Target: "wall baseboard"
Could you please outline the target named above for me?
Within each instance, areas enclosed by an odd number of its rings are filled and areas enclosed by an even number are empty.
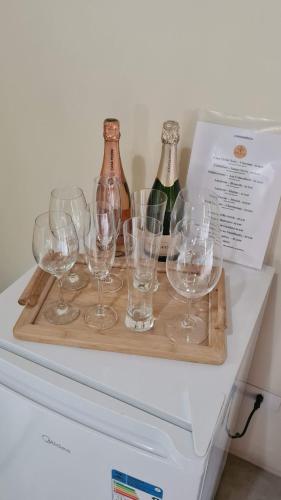
[[[260,457],[253,457],[253,455],[249,453],[249,454],[243,451],[243,455],[232,448],[230,450],[230,454],[237,456],[237,457],[249,462],[258,467],[274,475],[281,477],[281,468],[277,469],[273,468],[269,466],[263,461],[258,458]]]

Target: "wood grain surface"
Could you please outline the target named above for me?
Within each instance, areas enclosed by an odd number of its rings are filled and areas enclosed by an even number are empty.
[[[118,314],[118,321],[111,330],[98,331],[88,326],[83,319],[86,308],[96,303],[97,299],[97,289],[95,280],[91,280],[90,284],[85,288],[76,292],[65,291],[65,298],[80,308],[80,316],[73,322],[67,325],[53,325],[47,322],[44,316],[44,310],[49,304],[57,299],[57,286],[51,276],[43,289],[35,307],[25,307],[14,327],[13,333],[16,338],[28,341],[118,352],[210,364],[222,364],[226,359],[224,271],[216,288],[208,295],[202,299],[193,302],[193,312],[206,321],[207,341],[199,345],[187,343],[185,338],[177,326],[186,311],[186,304],[175,300],[170,294],[171,288],[164,272],[165,267],[160,263],[158,278],[160,285],[159,290],[153,296],[155,321],[153,329],[145,333],[137,333],[129,330],[125,327],[124,322],[127,304],[127,295],[126,272],[123,261],[118,261],[117,266],[112,270],[124,280],[124,288],[115,294],[104,294],[105,303],[114,307]]]

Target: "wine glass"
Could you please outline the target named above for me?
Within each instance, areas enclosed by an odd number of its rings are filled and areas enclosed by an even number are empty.
[[[93,203],[96,204],[98,211],[106,207],[112,210],[113,214],[114,222],[115,238],[117,242],[120,235],[121,225],[121,207],[120,184],[120,180],[114,176],[99,176],[94,181]],[[123,280],[118,276],[110,272],[104,281],[104,292],[106,293],[117,292],[123,287]]]
[[[32,248],[34,257],[40,268],[56,277],[58,281],[58,285],[59,295],[57,303],[53,304],[47,308],[44,314],[46,318],[50,323],[59,324],[65,324],[74,321],[78,316],[80,312],[78,308],[65,302],[63,297],[62,288],[62,280],[65,275],[74,265],[78,256],[78,240],[76,231],[70,215],[62,211],[51,211],[39,215],[36,219],[34,224]]]
[[[141,190],[133,192],[131,195],[131,203],[132,217],[149,217],[158,220],[163,226],[165,213],[167,202],[167,195],[163,192],[156,189],[152,189],[146,188]],[[159,283],[157,277],[157,268],[156,266],[154,286],[154,292],[159,288]]]
[[[187,342],[198,344],[202,343],[207,337],[207,327],[204,321],[197,316],[191,314],[191,300],[194,298],[200,298],[211,292],[218,282],[221,274],[222,266],[222,246],[220,234],[219,225],[212,222],[212,217],[209,219],[209,215],[199,223],[191,217],[187,217],[177,223],[172,234],[166,262],[166,271],[169,282],[176,292],[187,299],[187,312],[184,318],[175,319],[174,324],[169,325],[172,332],[178,331],[184,334]]]
[[[80,254],[84,253],[83,242],[83,225],[84,213],[86,206],[86,200],[82,189],[76,186],[65,186],[65,187],[53,189],[51,192],[49,207],[50,210],[63,210],[71,216],[77,233],[79,245],[79,250]],[[63,282],[63,288],[70,290],[78,290],[84,288],[89,282],[89,278],[86,273],[84,273],[80,270],[76,271],[73,271],[64,277]]]
[[[219,206],[218,199],[215,193],[206,188],[200,189],[199,191],[189,190],[189,188],[183,188],[179,192],[171,213],[170,224],[170,234],[173,234],[175,227],[179,221],[185,218],[192,218],[194,222],[202,229],[206,226],[207,230],[211,219],[213,225],[219,223]],[[174,290],[170,288],[169,293],[174,299],[180,302],[185,302],[185,298],[180,295]],[[199,299],[198,306],[200,306],[200,310],[205,310],[203,303]]]
[[[84,318],[86,323],[90,326],[99,330],[104,330],[112,327],[116,322],[118,318],[116,311],[112,307],[103,304],[103,288],[104,282],[109,273],[114,260],[116,245],[115,229],[113,211],[105,209],[98,212],[96,205],[88,205],[85,212],[84,237],[84,241],[86,260],[89,270],[93,277],[97,278],[98,282],[98,302],[86,310]]]

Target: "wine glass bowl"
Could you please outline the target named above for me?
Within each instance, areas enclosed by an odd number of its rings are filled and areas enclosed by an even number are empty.
[[[48,307],[44,313],[46,318],[50,323],[59,324],[66,324],[76,319],[80,312],[78,308],[68,304],[64,301],[62,293],[62,279],[71,269],[74,265],[78,256],[78,241],[77,234],[70,215],[62,211],[51,211],[39,215],[36,219],[34,224],[32,248],[34,257],[40,268],[56,277],[58,281],[59,295],[58,302]]]
[[[62,210],[69,214],[71,217],[77,233],[80,254],[84,254],[83,241],[83,233],[84,213],[86,206],[86,200],[82,189],[76,186],[66,186],[61,188],[54,188],[51,192],[49,207],[50,211],[57,210]],[[89,278],[86,273],[81,272],[81,270],[77,271],[73,271],[64,277],[63,283],[63,287],[68,290],[78,290],[84,288],[89,283]]]
[[[98,212],[105,209],[112,210],[114,222],[114,227],[116,243],[119,241],[122,224],[121,197],[120,189],[121,187],[120,180],[115,176],[99,176],[94,181],[93,204],[96,205]],[[118,276],[109,272],[104,282],[104,293],[113,293],[119,291],[123,285],[123,280]],[[117,249],[115,253],[116,256]]]
[[[178,222],[183,219],[187,219],[198,226],[203,225],[200,229],[202,230],[204,227],[203,223],[208,226],[212,220],[212,224],[217,224],[219,221],[219,206],[218,199],[215,193],[207,189],[203,189],[198,192],[191,191],[187,188],[182,188],[178,194],[171,213],[170,224],[170,234],[172,234]]]
[[[98,300],[96,304],[86,309],[84,317],[85,321],[89,326],[101,331],[112,327],[117,322],[117,314],[112,307],[103,304],[103,285],[109,273],[114,260],[116,245],[116,241],[114,225],[114,218],[112,210],[104,210],[98,213],[96,205],[89,205],[85,212],[84,241],[87,265],[92,276],[98,280]]]
[[[164,218],[167,202],[167,195],[163,192],[156,189],[152,189],[146,188],[138,191],[133,192],[131,195],[131,205],[132,217],[150,217],[154,219],[159,220],[163,225]]]
[[[196,236],[192,238],[186,238],[180,231],[173,237],[174,241],[171,245],[169,252],[169,263],[167,266],[167,274],[169,281],[179,294],[187,298],[199,298],[209,293],[216,285],[219,279],[221,271],[221,265],[213,255],[214,249],[214,243],[208,239],[201,239]],[[183,224],[180,221],[179,225]]]
[[[184,219],[190,224],[190,230],[197,234],[198,238],[204,239],[204,235],[208,235],[211,228],[216,236],[219,231],[219,208],[218,199],[215,193],[207,189],[202,189],[197,192],[191,191],[187,188],[183,188],[179,192],[171,213],[170,226],[170,234],[172,235],[178,222]],[[176,300],[182,302],[184,299],[175,290],[170,289],[169,294]],[[200,307],[203,307],[202,302]]]
[[[144,188],[138,191],[133,192],[131,195],[131,205],[132,217],[146,217],[157,220],[161,223],[163,228],[165,214],[167,203],[167,195],[162,191],[155,189]],[[154,287],[154,291],[157,291],[159,287],[159,283],[157,277],[157,268],[155,272]]]

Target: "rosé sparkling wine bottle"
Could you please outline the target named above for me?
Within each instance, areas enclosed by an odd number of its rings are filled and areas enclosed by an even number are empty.
[[[162,191],[167,195],[167,202],[163,225],[163,234],[160,251],[159,260],[161,261],[165,261],[167,256],[167,252],[170,240],[170,222],[171,214],[175,201],[180,190],[180,186],[178,178],[177,163],[177,145],[179,141],[179,124],[175,121],[170,120],[163,123],[162,136],[161,135],[162,145],[162,151],[158,170],[156,178],[152,187],[154,189]]]
[[[128,186],[123,169],[120,154],[119,144],[120,136],[120,125],[118,120],[114,118],[108,118],[104,120],[103,128],[104,142],[104,153],[102,166],[100,175],[106,177],[114,177],[119,181],[121,204],[121,214],[122,222],[118,239],[117,238],[116,257],[124,256],[123,222],[130,217],[130,195]]]

